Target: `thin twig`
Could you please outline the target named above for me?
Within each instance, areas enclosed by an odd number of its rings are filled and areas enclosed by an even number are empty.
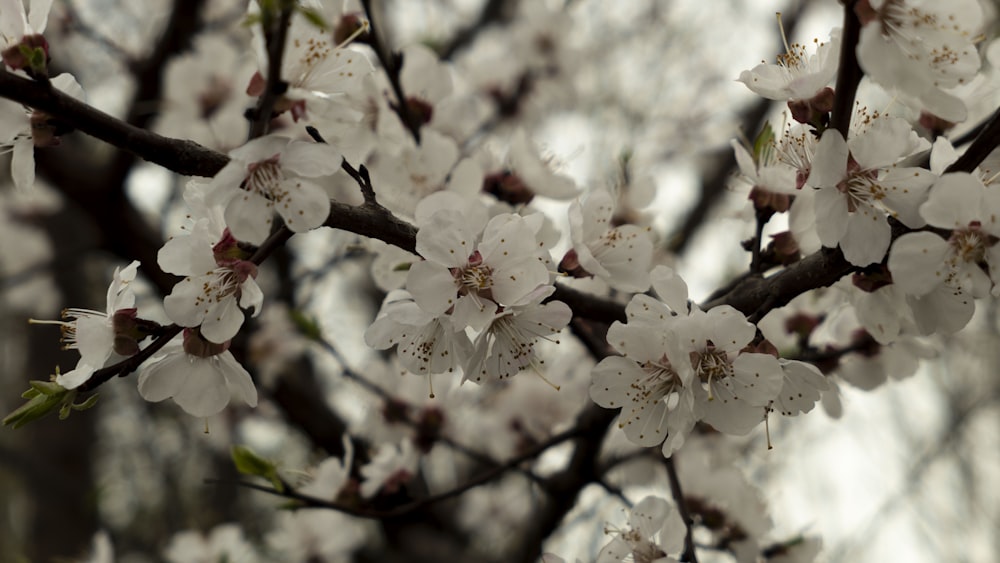
[[[364,165],[360,165],[360,169],[355,169],[346,159],[342,159],[341,167],[346,173],[352,177],[359,186],[365,204],[372,206],[379,206],[368,170]],[[307,126],[306,131],[313,139],[319,143],[328,143],[314,126]]]
[[[844,1],[844,19],[839,67],[837,77],[833,110],[831,116],[830,126],[840,132],[844,139],[847,139],[857,89],[863,75],[856,54],[856,48],[860,34],[860,22],[854,10],[857,0]]]
[[[278,20],[268,21],[272,18],[262,17],[262,24],[267,48],[268,60],[268,73],[265,90],[253,112],[248,139],[254,139],[265,135],[268,131],[275,105],[279,97],[284,94],[288,85],[282,81],[281,76],[285,47],[291,19],[294,9],[294,2],[284,1],[280,10]],[[271,28],[266,27],[266,23],[271,23]]]
[[[697,559],[693,535],[693,521],[687,507],[681,486],[672,457],[667,457],[664,462],[667,470],[672,495],[675,501],[678,510],[686,526],[685,545],[684,551],[681,557],[681,561],[686,561],[692,563],[697,563]]]
[[[498,466],[488,469],[479,475],[452,489],[409,502],[387,510],[372,510],[350,506],[301,494],[288,486],[283,492],[271,487],[245,482],[236,482],[241,486],[274,495],[299,501],[304,504],[299,508],[324,508],[363,518],[374,519],[387,519],[399,517],[433,504],[459,496],[467,491],[496,479],[511,469],[525,462],[536,458],[547,450],[575,437],[578,433],[575,428],[556,435]],[[206,483],[222,483],[223,481],[215,479],[205,479]]]
[[[408,99],[403,90],[400,73],[402,62],[401,54],[390,51],[381,26],[382,21],[376,22],[371,0],[360,0],[371,26],[371,46],[386,72],[397,101],[393,108],[400,118],[404,125],[410,132],[418,145],[421,141],[420,132],[421,123],[408,103]]]
[[[315,341],[340,364],[342,374],[380,398],[387,403],[400,403],[410,405],[394,395],[350,368],[346,360],[337,348],[330,342],[325,339],[319,339]],[[446,445],[476,462],[491,467],[499,467],[502,463],[485,454],[475,451],[447,436],[436,436],[436,440]],[[513,468],[534,482],[541,484],[543,480],[532,471],[518,467]],[[413,428],[419,426],[419,421],[413,419],[408,415],[399,421]]]

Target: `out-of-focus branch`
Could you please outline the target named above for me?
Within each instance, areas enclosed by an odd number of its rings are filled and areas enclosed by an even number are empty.
[[[75,0],[68,0],[63,3],[63,7],[66,17],[64,21],[67,29],[78,34],[99,45],[110,53],[116,56],[124,61],[125,66],[130,67],[135,64],[134,56],[128,52],[112,38],[100,32],[83,20],[77,8]]]
[[[856,91],[863,75],[856,56],[856,47],[859,40],[860,30],[860,22],[855,12],[855,7],[857,0],[844,1],[844,20],[839,67],[837,77],[833,110],[831,114],[830,127],[840,132],[843,137],[847,138],[852,115]]]
[[[504,23],[508,21],[517,4],[518,0],[488,0],[482,8],[475,22],[457,32],[451,40],[439,49],[440,57],[444,60],[449,60],[460,50],[472,43],[483,30],[496,23]]]
[[[46,85],[23,78],[6,71],[0,71],[0,96],[57,117],[61,124],[83,132],[137,156],[180,174],[207,177],[214,176],[229,160],[226,155],[211,150],[191,141],[168,138],[127,123]]]
[[[277,19],[273,19],[273,14],[266,17],[262,14],[262,22],[268,57],[268,74],[264,92],[260,98],[257,107],[253,110],[249,134],[250,139],[261,137],[267,133],[276,102],[285,91],[288,86],[281,80],[281,74],[287,37],[294,6],[293,2],[283,2]]]
[[[371,39],[370,43],[387,75],[398,103],[392,107],[400,118],[404,126],[409,130],[416,142],[420,144],[420,120],[411,108],[402,87],[400,74],[403,62],[401,54],[390,50],[384,33],[381,27],[382,22],[376,20],[371,0],[360,0],[371,25],[370,35]]]
[[[664,461],[670,485],[672,495],[678,510],[686,526],[685,543],[685,548],[680,560],[692,563],[697,563],[697,559],[693,537],[693,529],[694,525],[685,500],[679,478],[672,457],[668,457]]]
[[[446,500],[459,496],[467,491],[495,480],[522,463],[533,460],[549,449],[577,436],[579,432],[575,428],[556,435],[501,464],[487,470],[479,475],[452,489],[412,501],[395,507],[383,509],[371,509],[332,502],[302,494],[287,486],[283,492],[270,487],[249,483],[239,483],[242,486],[301,502],[300,508],[326,508],[362,518],[381,520],[397,518]],[[216,482],[212,480],[205,480],[209,483]]]
[[[705,225],[707,216],[722,195],[726,193],[729,182],[736,167],[736,161],[732,150],[728,146],[709,157],[711,162],[703,168],[714,171],[703,179],[698,199],[686,215],[679,229],[669,237],[667,248],[670,252],[679,254],[684,252],[693,239],[695,233]],[[750,132],[759,129],[771,106],[771,101],[762,98],[744,112],[740,127],[741,131]]]
[[[678,230],[668,238],[667,250],[677,254],[684,253],[696,232],[706,224],[705,220],[720,198],[724,194],[737,164],[732,150],[728,147],[710,156],[709,161],[702,169],[712,171],[702,182],[698,199],[687,214]],[[753,138],[767,115],[771,107],[771,101],[762,98],[743,111],[738,128],[748,137]],[[808,2],[800,2],[795,10],[784,18],[786,34],[792,35]]]

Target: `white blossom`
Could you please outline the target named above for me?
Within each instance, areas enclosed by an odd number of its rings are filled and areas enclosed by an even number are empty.
[[[274,211],[282,217],[287,227],[294,232],[304,232],[321,226],[328,216],[330,207],[329,197],[321,187],[309,179],[330,175],[339,170],[342,162],[342,156],[328,144],[300,141],[278,136],[265,136],[251,141],[229,153],[231,160],[211,181],[208,204],[225,206],[225,223],[237,239],[254,244],[261,244],[270,234]]]
[[[104,312],[86,309],[70,308],[62,311],[62,321],[45,321],[31,320],[36,324],[56,324],[60,326],[65,349],[77,349],[81,356],[75,368],[56,377],[56,383],[67,389],[74,389],[89,380],[95,371],[103,367],[112,356],[119,356],[139,351],[134,341],[117,343],[120,353],[116,355],[116,342],[115,317],[117,313],[134,318],[134,309],[135,297],[130,284],[136,277],[139,261],[134,261],[124,268],[116,268],[110,285],[107,292],[106,307]]]
[[[200,338],[190,329],[185,329],[183,339],[184,343],[172,342],[146,362],[141,369],[138,379],[138,391],[146,401],[159,402],[171,397],[186,412],[197,417],[208,417],[222,411],[233,396],[254,408],[257,404],[257,391],[249,374],[225,347],[210,344]]]
[[[846,259],[855,265],[862,266],[881,261],[890,245],[891,231],[887,218],[889,213],[908,227],[917,228],[926,224],[918,212],[934,176],[923,168],[897,166],[898,161],[925,146],[927,141],[921,142],[906,122],[898,118],[875,118],[866,130],[845,141],[838,131],[830,129],[824,133],[817,148],[808,183],[818,189],[815,199],[816,227],[820,239],[825,247],[840,246]]]
[[[810,56],[805,45],[798,44],[786,45],[786,53],[777,56],[777,64],[762,63],[750,70],[742,72],[738,80],[743,83],[752,91],[765,98],[773,100],[801,100],[811,98],[830,83],[836,75],[839,62],[840,42],[840,29],[834,29],[829,40],[824,42],[814,40],[815,50]]]
[[[611,287],[622,291],[635,292],[645,291],[649,286],[649,268],[652,257],[653,245],[647,230],[634,225],[611,226],[611,222],[614,211],[614,205],[611,195],[602,189],[590,193],[585,202],[573,201],[569,210],[570,232],[576,259],[585,272],[599,277],[608,283]]]

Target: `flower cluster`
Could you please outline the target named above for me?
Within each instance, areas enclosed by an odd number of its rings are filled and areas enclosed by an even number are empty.
[[[390,295],[375,322],[366,333],[366,341],[373,347],[384,349],[398,344],[398,353],[404,365],[415,373],[442,373],[461,368],[465,378],[478,382],[507,378],[530,366],[539,368],[543,361],[536,357],[535,345],[538,338],[548,339],[567,325],[571,314],[569,308],[560,301],[543,302],[555,289],[550,283],[549,262],[537,239],[540,217],[502,213],[488,219],[487,210],[477,203],[459,198],[443,197],[426,200],[418,209],[417,252],[424,260],[413,263],[406,278],[406,291]],[[476,332],[474,342],[469,340],[466,329]]]
[[[628,323],[615,322],[608,332],[608,342],[622,355],[605,358],[594,368],[590,396],[604,408],[622,408],[619,424],[628,439],[641,446],[662,445],[663,454],[668,457],[680,448],[696,422],[701,420],[728,434],[745,434],[762,421],[774,402],[780,400],[779,393],[808,381],[801,372],[816,372],[815,368],[801,362],[780,362],[774,355],[756,352],[755,327],[732,307],[722,306],[704,312],[687,302],[686,284],[668,268],[660,265],[651,272],[652,284],[662,301],[643,295],[634,296],[626,309]],[[813,403],[805,402],[793,406],[790,402],[781,407],[785,414],[810,411]]]

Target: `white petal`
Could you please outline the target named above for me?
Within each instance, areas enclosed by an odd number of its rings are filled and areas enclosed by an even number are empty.
[[[258,396],[256,388],[249,373],[240,365],[228,350],[218,356],[218,360],[221,364],[221,369],[226,381],[227,386],[231,394],[251,407],[256,407],[258,402]]]
[[[661,265],[654,268],[650,274],[652,285],[657,295],[671,310],[680,314],[686,314],[688,310],[688,289],[684,280],[671,268]]]
[[[269,135],[248,142],[242,146],[230,151],[229,156],[236,161],[241,162],[243,166],[281,155],[292,140],[288,138],[274,135]]]
[[[52,79],[52,84],[58,89],[68,95],[78,100],[82,100],[86,97],[82,87],[70,73],[63,73]],[[31,14],[35,14],[33,10]]]
[[[140,373],[138,379],[138,391],[145,400],[152,402],[162,401],[173,396],[185,382],[188,372],[186,368],[187,361],[186,356],[180,348],[175,348],[161,360],[147,365]]]
[[[66,389],[75,389],[90,379],[95,371],[99,369],[80,361],[75,369],[68,372],[59,374],[56,378],[56,383]]]
[[[824,247],[835,248],[843,238],[847,230],[849,216],[846,196],[834,187],[826,187],[816,191],[814,200],[816,233]]]
[[[906,294],[918,296],[925,295],[944,282],[950,269],[944,262],[950,248],[948,243],[938,235],[928,232],[907,233],[899,238],[892,246],[888,261],[888,267],[893,277],[894,283]]]
[[[173,400],[186,412],[197,417],[206,417],[216,414],[224,409],[230,400],[230,392],[225,378],[221,372],[216,358],[196,358],[190,357],[188,364],[189,373],[183,384],[173,396]]]
[[[885,216],[880,212],[869,206],[862,206],[849,217],[846,232],[840,242],[845,258],[851,263],[857,266],[865,266],[882,261],[891,241],[891,229]]]
[[[441,210],[429,217],[430,223],[420,228],[416,237],[416,252],[427,259],[449,267],[458,267],[466,265],[469,257],[475,250],[476,236],[465,226],[465,221],[458,211],[450,210]]]
[[[808,185],[821,188],[834,187],[846,176],[849,149],[840,132],[829,128],[823,135],[817,145],[810,174],[807,181]]]
[[[427,260],[413,263],[407,276],[406,287],[422,310],[435,316],[442,314],[454,305],[457,300],[457,291],[454,278],[448,268]]]
[[[236,239],[258,245],[264,242],[270,233],[274,212],[272,202],[257,194],[241,191],[227,205],[224,213],[225,221],[229,227],[232,234]]]
[[[918,328],[922,334],[927,335],[936,332],[947,334],[953,333],[965,327],[975,311],[975,301],[969,296],[960,291],[942,284],[923,297],[907,296],[907,300],[913,312],[914,318]]]
[[[196,277],[189,277],[176,284],[169,295],[164,298],[164,308],[169,318],[174,322],[183,327],[195,327],[202,323],[209,309],[204,290],[204,285],[215,282],[212,276],[200,276]]]
[[[921,215],[933,226],[947,229],[966,228],[971,221],[983,219],[983,198],[986,190],[979,178],[968,173],[950,173],[942,176],[935,182],[927,200],[920,208]]]
[[[157,261],[161,269],[165,272],[180,275],[202,275],[215,269],[216,264],[211,245],[207,240],[193,235],[180,235],[167,241],[157,254]]]
[[[240,287],[241,294],[239,304],[244,309],[249,310],[253,310],[252,316],[256,317],[260,314],[263,302],[263,293],[259,286],[252,277],[248,277]]]
[[[282,187],[288,191],[282,201],[276,203],[275,208],[283,218],[288,228],[294,232],[304,232],[321,226],[329,216],[330,202],[329,197],[323,189],[311,182],[300,179],[288,179],[283,182]]]
[[[30,5],[30,10],[28,14],[28,24],[34,32],[39,34],[43,33],[46,27],[48,17],[53,0],[31,0]]]
[[[221,344],[231,339],[237,334],[245,319],[244,314],[238,306],[235,296],[228,296],[212,306],[207,312],[201,325],[201,333],[208,341]]]
[[[280,160],[281,167],[299,176],[311,178],[330,175],[338,171],[341,167],[343,157],[335,148],[328,144],[293,140],[288,144],[283,153]]]
[[[114,331],[111,324],[111,320],[102,316],[88,316],[79,318],[76,322],[76,341],[81,357],[81,362],[101,368],[112,353],[114,341]]]

